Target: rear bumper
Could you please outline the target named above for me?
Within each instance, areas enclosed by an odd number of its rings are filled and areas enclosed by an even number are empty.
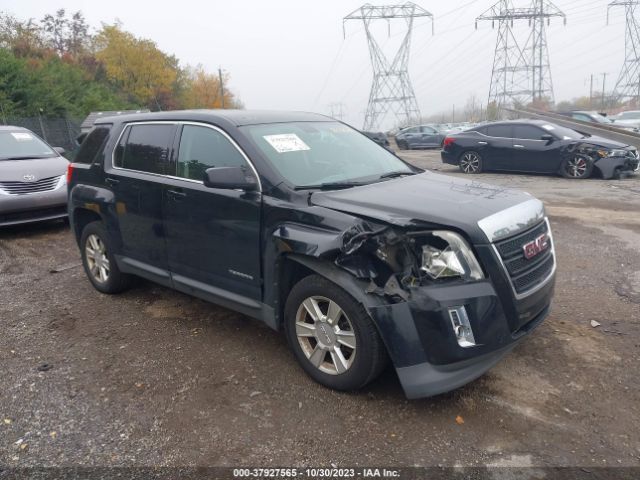
[[[441,158],[442,162],[447,164],[456,165],[456,167],[459,163],[457,158],[450,152],[444,151],[446,150],[441,150]]]
[[[63,186],[51,191],[21,195],[14,195],[0,194],[0,226],[7,226],[47,220],[57,219],[67,217],[67,193],[66,186]]]

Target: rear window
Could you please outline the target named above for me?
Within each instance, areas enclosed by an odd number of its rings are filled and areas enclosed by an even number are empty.
[[[91,131],[89,133],[83,141],[73,159],[74,163],[80,163],[89,164],[93,163],[105,143],[111,129],[112,125],[101,125],[96,127]]]
[[[115,162],[116,167],[150,173],[175,175],[175,168],[171,169],[169,155],[169,146],[173,140],[176,125],[170,124],[143,124],[128,126],[116,149]]]

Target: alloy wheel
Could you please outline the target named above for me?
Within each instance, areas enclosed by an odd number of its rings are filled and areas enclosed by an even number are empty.
[[[579,178],[583,177],[587,170],[588,166],[587,162],[583,157],[579,156],[574,156],[568,160],[565,169],[567,173],[570,177]]]
[[[302,350],[309,362],[319,370],[325,373],[333,375],[343,374],[352,366],[356,353],[356,338],[352,323],[339,305],[335,302],[327,298],[319,296],[312,296],[304,300],[299,307],[296,314],[295,328],[297,339]]]
[[[460,161],[460,166],[464,173],[475,173],[479,171],[480,165],[480,157],[476,153],[470,152],[466,152],[462,157]]]
[[[106,247],[104,243],[100,237],[94,234],[90,234],[87,238],[85,245],[85,254],[89,271],[93,277],[97,282],[104,283],[108,280],[110,271],[110,263],[107,256]]]

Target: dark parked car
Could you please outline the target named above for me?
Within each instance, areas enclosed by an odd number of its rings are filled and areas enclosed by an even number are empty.
[[[315,380],[333,389],[358,389],[377,377],[390,357],[408,398],[438,394],[461,386],[481,375],[541,323],[548,313],[554,289],[556,263],[550,229],[541,202],[527,194],[421,171],[396,157],[346,125],[316,114],[219,110],[152,113],[99,119],[69,169],[70,218],[87,276],[97,290],[110,294],[126,289],[132,274],[244,313],[284,332],[301,367]]]
[[[456,165],[465,173],[479,173],[483,171],[504,171],[560,174],[568,178],[589,178],[595,170],[602,178],[615,178],[638,170],[638,152],[634,147],[600,137],[587,135],[564,127],[540,120],[527,120],[493,123],[448,136],[445,140],[441,156],[444,163]]]
[[[67,202],[66,173],[69,162],[62,156],[64,149],[51,147],[31,131],[24,128],[13,126],[0,126],[0,226],[6,226],[45,220],[62,219],[67,218]]]
[[[386,135],[382,132],[372,132],[362,131],[362,133],[371,139],[379,145],[385,148],[390,151],[391,151],[390,143]]]
[[[395,137],[396,145],[397,143],[399,149],[439,148],[441,147],[446,134],[431,126],[427,125],[419,125],[401,130]]]

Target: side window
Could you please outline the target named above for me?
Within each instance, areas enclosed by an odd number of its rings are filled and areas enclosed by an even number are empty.
[[[471,131],[475,131],[484,135],[487,135],[487,127],[479,127],[481,128],[476,128],[472,130],[468,130]]]
[[[582,114],[572,114],[572,117],[578,120],[580,120],[586,122],[592,122],[592,119],[586,115]]]
[[[202,181],[204,173],[208,168],[219,167],[246,166],[246,162],[243,156],[233,144],[221,133],[213,129],[201,126],[185,125],[182,132],[178,157],[177,176],[184,178]]]
[[[530,125],[514,125],[514,130],[513,137],[518,139],[541,140],[541,138],[544,133],[542,130]]]
[[[487,128],[487,135],[493,137],[512,138],[512,125],[489,125]]]
[[[422,132],[428,134],[433,134],[437,132],[433,129],[433,128],[425,126],[423,127],[422,128]]]
[[[169,148],[174,136],[175,126],[170,124],[130,125],[123,135],[119,144],[116,149],[115,162],[116,167],[151,173],[172,175],[176,172],[171,167],[169,156]]]
[[[101,150],[110,132],[112,125],[100,125],[91,130],[81,144],[73,159],[75,163],[91,164]]]

